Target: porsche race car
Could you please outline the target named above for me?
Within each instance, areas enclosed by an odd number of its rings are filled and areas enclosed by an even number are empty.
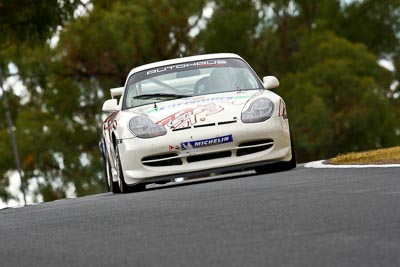
[[[225,53],[186,57],[153,63],[137,67],[131,70],[123,87],[110,89],[112,98],[105,102],[102,109],[109,114],[103,123],[103,134],[100,146],[103,156],[108,189],[114,193],[144,190],[147,184],[169,182],[178,177],[187,177],[238,170],[254,169],[258,173],[288,170],[296,167],[296,159],[285,104],[282,98],[270,90],[279,86],[279,80],[273,76],[267,76],[261,81],[245,60],[238,55]]]

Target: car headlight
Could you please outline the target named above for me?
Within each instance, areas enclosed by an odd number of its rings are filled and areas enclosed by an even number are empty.
[[[241,117],[242,122],[247,123],[253,123],[265,121],[271,117],[274,110],[274,105],[272,101],[266,98],[261,98],[256,100],[249,106],[249,107],[247,111],[242,112]]]
[[[137,137],[142,138],[151,138],[164,135],[168,132],[167,131],[164,126],[156,124],[148,118],[146,117],[140,116],[136,116],[129,121],[129,128]]]

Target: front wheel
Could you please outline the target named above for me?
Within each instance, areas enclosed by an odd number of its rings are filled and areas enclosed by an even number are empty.
[[[290,161],[286,162],[280,162],[259,166],[258,165],[255,169],[256,173],[261,174],[271,173],[275,172],[286,171],[291,169],[296,168],[297,164],[296,159],[294,147],[294,143],[291,137],[291,151],[292,157]]]
[[[145,184],[140,184],[132,186],[128,186],[125,181],[124,178],[121,163],[118,147],[118,145],[117,144],[115,150],[116,158],[115,156],[116,162],[116,164],[115,165],[117,169],[118,179],[118,187],[120,191],[120,192],[125,193],[137,192],[145,190]]]
[[[121,193],[118,183],[113,181],[113,177],[111,172],[111,168],[108,159],[106,159],[106,172],[107,186],[110,192],[115,193],[113,194],[120,193]]]

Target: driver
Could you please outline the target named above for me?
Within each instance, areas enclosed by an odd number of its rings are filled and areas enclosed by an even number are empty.
[[[235,90],[234,83],[234,77],[227,68],[217,68],[212,71],[210,75],[211,89],[212,92],[225,92]]]

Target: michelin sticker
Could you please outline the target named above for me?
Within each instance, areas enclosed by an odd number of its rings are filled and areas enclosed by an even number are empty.
[[[233,138],[232,135],[225,135],[227,136],[222,136],[213,138],[200,140],[184,142],[181,143],[181,149],[184,150],[202,147],[207,146],[216,145],[226,143],[233,142]]]

